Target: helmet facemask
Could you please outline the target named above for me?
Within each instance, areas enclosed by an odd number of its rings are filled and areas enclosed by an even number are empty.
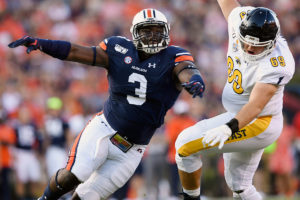
[[[168,47],[170,41],[169,32],[170,29],[166,17],[162,13],[157,10],[153,9],[145,9],[141,11],[134,17],[132,25],[131,30],[130,30],[132,34],[133,42],[138,51],[142,51],[148,54],[155,54]]]
[[[254,37],[247,35],[244,37],[239,33],[238,37],[239,41],[239,47],[242,51],[245,61],[250,62],[254,62],[258,61],[264,57],[268,55],[272,52],[275,47],[276,40],[277,38],[275,40],[271,40],[263,42],[259,42],[259,38]],[[245,45],[249,45],[255,48],[257,47],[260,48],[260,47],[264,48],[263,51],[257,54],[252,54],[248,53],[245,49]]]
[[[169,31],[166,24],[163,22],[149,22],[147,23],[141,23],[134,26],[132,36],[133,34],[133,41],[136,46],[137,50],[140,50],[150,54],[154,54],[157,53],[168,46],[169,42]],[[152,30],[155,29],[155,31]],[[158,28],[153,28],[156,27]]]

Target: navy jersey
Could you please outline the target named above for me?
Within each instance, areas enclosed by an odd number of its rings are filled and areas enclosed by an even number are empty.
[[[24,124],[18,123],[15,128],[16,132],[16,139],[17,137],[16,147],[20,149],[27,150],[32,150],[37,148],[41,143],[42,139],[40,134],[37,130],[36,126],[32,123]]]
[[[108,78],[109,84],[109,91],[110,95],[104,106],[104,114],[109,124],[120,134],[127,137],[128,140],[136,144],[148,144],[156,129],[162,125],[164,121],[164,117],[168,109],[172,107],[180,92],[176,87],[172,71],[176,64],[183,61],[193,61],[191,54],[182,48],[174,46],[170,46],[156,54],[145,60],[141,61],[133,42],[123,37],[110,37],[100,43],[100,47],[108,54],[109,60]]]
[[[68,131],[69,127],[68,123],[65,122],[62,118],[58,117],[51,116],[47,116],[45,122],[45,129],[46,133],[50,140],[50,144],[58,147],[65,148],[66,144],[66,132]]]

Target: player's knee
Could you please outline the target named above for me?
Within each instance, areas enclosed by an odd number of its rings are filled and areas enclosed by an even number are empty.
[[[178,169],[189,173],[193,172],[197,170],[202,167],[202,161],[199,154],[195,154],[185,157],[178,155],[178,153],[177,152],[175,158],[177,165]]]
[[[187,135],[185,134],[188,134],[189,130],[188,132],[189,128],[185,129],[178,135],[178,136],[175,142],[175,145],[176,151],[184,144],[186,143],[186,138],[189,138],[185,136]]]
[[[71,200],[99,200],[101,198],[99,194],[97,193],[99,192],[97,192],[92,189],[89,189],[84,192],[79,193],[81,194],[77,194],[75,191],[74,195],[73,195]]]
[[[71,190],[79,184],[80,182],[75,175],[71,172],[65,169],[59,169],[56,174],[52,177],[51,182],[52,187],[53,185],[60,190],[63,191],[67,192]]]
[[[81,199],[76,192],[74,192],[71,198],[71,200],[81,200]]]
[[[87,181],[81,184],[76,188],[75,192],[79,198],[81,200],[93,200],[106,199],[110,194],[111,196],[113,190],[111,190],[111,184],[107,184],[107,179],[103,177],[101,177],[101,179],[103,178],[103,183],[105,183],[105,187],[104,185],[94,181],[95,180],[92,176],[92,179],[90,179]]]
[[[89,178],[88,180],[78,186],[75,191],[77,193],[81,200],[106,199],[114,192],[119,188],[112,182],[110,178],[96,173],[93,173]]]

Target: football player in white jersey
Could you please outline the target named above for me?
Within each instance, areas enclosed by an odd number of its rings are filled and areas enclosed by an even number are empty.
[[[200,156],[209,152],[218,152],[223,153],[225,165],[225,178],[229,187],[233,192],[233,199],[254,200],[263,199],[252,184],[253,177],[258,165],[265,147],[274,142],[281,133],[283,124],[282,111],[284,85],[288,83],[292,77],[295,69],[295,63],[286,41],[280,34],[280,25],[275,13],[269,9],[261,7],[243,7],[235,0],[217,0],[228,23],[229,41],[227,57],[228,77],[222,96],[222,102],[227,112],[206,120],[203,120],[181,132],[176,141],[176,160],[183,189],[185,200],[192,199],[200,199],[200,181],[202,162]]]

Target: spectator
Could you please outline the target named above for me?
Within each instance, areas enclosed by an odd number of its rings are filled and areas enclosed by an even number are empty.
[[[275,174],[275,187],[276,193],[283,196],[288,199],[293,197],[295,194],[295,178],[293,174],[294,159],[291,150],[292,142],[296,136],[294,127],[292,125],[288,124],[286,120],[284,120],[284,124],[283,128],[282,133],[276,142],[276,148],[274,152],[270,155],[269,162],[270,172]]]
[[[38,185],[41,180],[41,167],[40,162],[38,158],[38,149],[41,144],[41,136],[32,120],[31,115],[29,111],[26,107],[21,107],[18,112],[18,117],[15,123],[16,137],[17,139],[15,155],[15,167],[17,179],[16,187],[16,191],[19,199],[24,200],[27,198],[36,198]]]
[[[46,153],[46,162],[48,177],[50,177],[58,170],[62,168],[66,165],[66,161],[68,157],[67,155],[68,141],[71,136],[69,132],[69,126],[67,122],[63,119],[62,114],[63,103],[61,99],[57,97],[50,97],[47,101],[47,109],[48,111],[45,117],[45,125],[44,129],[45,133]]]
[[[12,198],[12,191],[11,184],[12,186],[12,181],[10,178],[12,174],[13,162],[13,157],[12,148],[15,144],[16,140],[15,132],[13,128],[9,125],[6,122],[6,118],[5,114],[2,109],[0,112],[0,176],[0,199],[5,200],[11,200]]]

